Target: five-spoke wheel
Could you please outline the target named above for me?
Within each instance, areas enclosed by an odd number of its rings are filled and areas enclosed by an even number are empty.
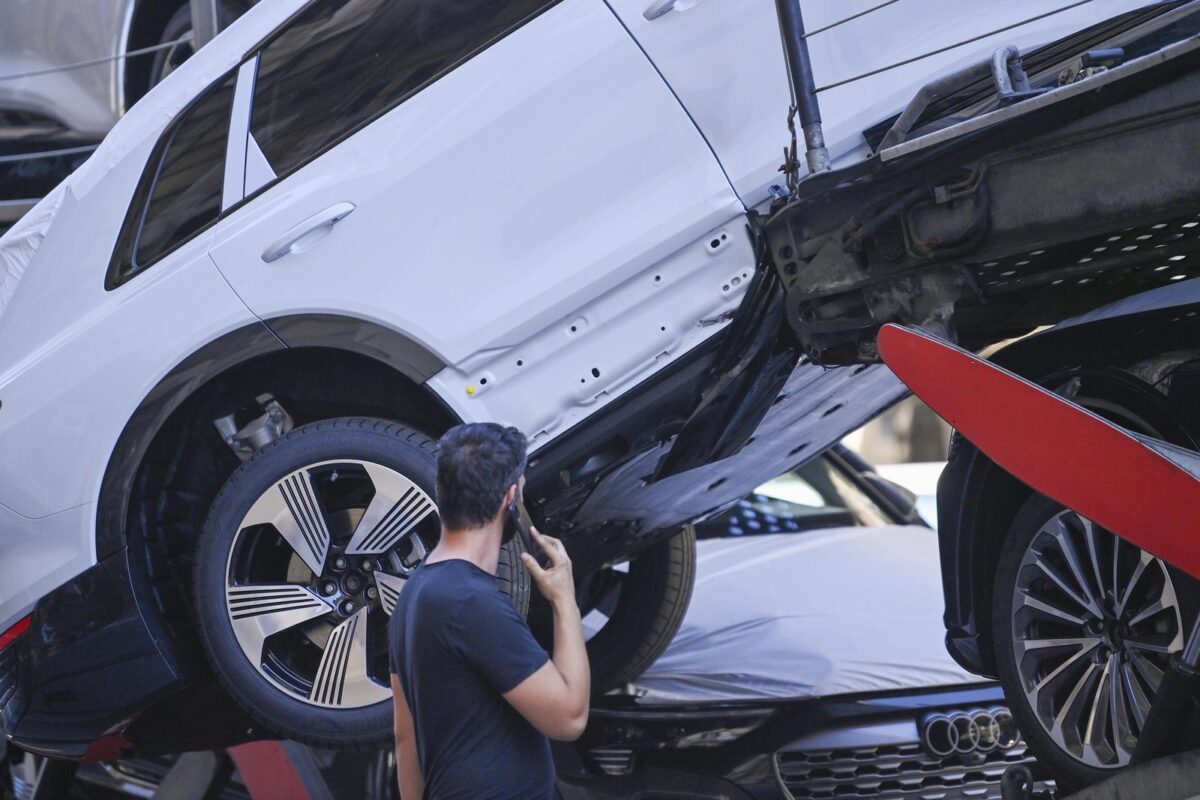
[[[198,549],[196,589],[201,632],[218,673],[234,696],[262,721],[289,737],[322,744],[360,744],[384,739],[391,725],[387,624],[407,579],[437,542],[441,527],[433,498],[435,445],[431,440],[403,427],[375,420],[332,420],[302,427],[259,452],[233,475],[216,500]],[[518,565],[518,552],[511,546],[503,552],[500,580],[523,611],[528,601],[528,573]]]
[[[245,657],[276,687],[314,705],[351,708],[367,706],[389,697],[385,625],[408,575],[419,565],[439,534],[436,507],[427,493],[399,472],[376,463],[345,459],[308,465],[283,477],[261,495],[242,520],[229,553],[226,590],[229,619]]]

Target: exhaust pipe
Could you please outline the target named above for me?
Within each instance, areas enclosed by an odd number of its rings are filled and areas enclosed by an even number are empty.
[[[820,112],[800,4],[800,0],[776,0],[781,35],[785,52],[795,111],[799,117],[806,146],[806,158],[810,175],[830,170],[829,157],[824,141]]]

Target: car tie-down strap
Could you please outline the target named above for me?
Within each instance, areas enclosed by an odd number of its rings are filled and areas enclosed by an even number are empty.
[[[882,359],[915,394],[997,464],[1033,488],[1196,578],[1200,578],[1200,454],[1129,432],[1074,403],[946,341],[914,329],[888,324],[879,332],[878,345]]]

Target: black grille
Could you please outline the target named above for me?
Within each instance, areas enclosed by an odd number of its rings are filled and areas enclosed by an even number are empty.
[[[1033,764],[1034,758],[1027,753],[1023,742],[1007,752],[994,752],[978,758],[978,763],[965,763],[956,756],[941,758],[926,754],[919,742],[860,748],[779,752],[774,755],[779,779],[795,800],[839,800],[843,798],[869,798],[877,800],[997,800],[1001,797],[1000,780],[1005,770],[1014,764]]]

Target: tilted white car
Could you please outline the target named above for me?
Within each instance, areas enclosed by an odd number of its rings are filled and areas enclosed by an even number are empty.
[[[763,481],[799,464],[903,394],[883,368],[822,369],[773,344],[784,325],[758,251],[754,210],[770,200],[786,135],[789,94],[773,3],[720,0],[265,0],[173,73],[122,119],[93,156],[0,241],[0,692],[7,734],[27,750],[96,759],[128,747],[183,748],[276,733],[324,745],[381,741],[389,728],[384,622],[397,593],[439,531],[433,499],[434,439],[458,420],[496,420],[521,427],[532,442],[527,498],[542,529],[563,536],[577,564],[582,605],[593,606],[611,565],[634,557],[611,627],[593,640],[599,688],[630,678],[662,651],[678,624],[691,568],[690,521],[721,511]],[[898,4],[819,33],[849,12],[844,2],[805,2],[819,80],[830,85],[938,49],[935,55],[824,91],[825,135],[836,165],[871,155],[861,130],[896,112],[930,77],[990,53],[998,44],[1041,45],[1135,5],[1101,0],[1046,16],[1038,3],[924,2],[918,15]],[[499,577],[538,628],[543,614],[509,552]],[[781,384],[744,379],[747,354]]]

